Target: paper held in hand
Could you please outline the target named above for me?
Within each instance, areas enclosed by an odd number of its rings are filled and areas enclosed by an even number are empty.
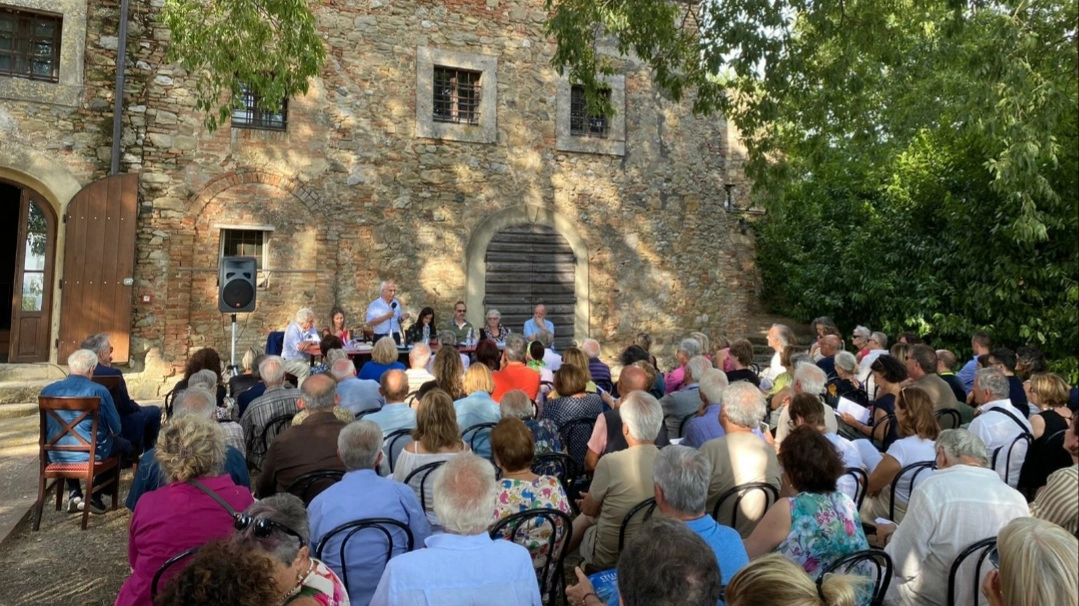
[[[848,413],[861,423],[867,424],[870,416],[870,410],[853,401],[841,396],[838,401],[837,410],[841,413]]]

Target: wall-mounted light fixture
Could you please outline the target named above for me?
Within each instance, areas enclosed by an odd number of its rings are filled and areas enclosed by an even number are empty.
[[[728,183],[723,186],[726,192],[726,198],[724,204],[724,210],[730,211],[734,207],[733,192],[735,185],[732,183]]]

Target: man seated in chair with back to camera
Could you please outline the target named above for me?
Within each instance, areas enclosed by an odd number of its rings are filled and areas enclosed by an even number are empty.
[[[133,452],[132,444],[121,436],[121,420],[108,389],[90,380],[98,363],[98,355],[88,349],[79,349],[68,357],[69,376],[45,387],[40,395],[44,397],[99,397],[100,405],[96,450],[97,460],[104,460],[114,455],[121,456],[121,466],[126,465]],[[106,509],[100,492],[91,490],[92,494],[88,502],[84,500],[80,480],[69,478],[66,482],[69,495],[67,512],[78,512],[89,506],[92,513],[103,514]],[[52,452],[49,463],[87,463],[87,453],[77,452]],[[75,427],[75,432],[88,443],[91,439],[92,419],[88,416]],[[53,440],[62,430],[50,415],[47,419],[46,440]],[[80,415],[80,411],[59,411],[58,416],[67,422],[71,422]],[[95,483],[101,485],[110,479],[111,474],[118,473],[115,468],[95,477]],[[77,437],[70,434],[56,444],[74,446],[81,445]]]
[[[114,404],[120,417],[121,425],[121,434],[137,451],[142,452],[153,448],[161,427],[161,408],[154,406],[141,406],[130,398],[125,380],[121,371],[111,366],[113,349],[108,334],[99,333],[89,337],[80,345],[80,349],[92,350],[98,357],[98,363],[94,370],[94,377],[113,376],[118,377],[119,383],[115,392],[110,392],[114,397]]]

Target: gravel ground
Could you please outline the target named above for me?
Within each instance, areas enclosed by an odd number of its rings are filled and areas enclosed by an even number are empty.
[[[118,510],[95,516],[91,514],[87,530],[81,530],[81,515],[55,511],[53,503],[54,493],[50,492],[44,508],[40,531],[32,533],[30,515],[26,516],[7,539],[0,545],[0,606],[111,606],[130,571],[127,562],[127,540],[130,514],[121,501]],[[132,474],[128,471],[122,475],[120,491],[121,499],[126,497]]]

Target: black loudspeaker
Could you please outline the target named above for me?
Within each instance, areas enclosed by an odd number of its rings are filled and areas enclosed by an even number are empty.
[[[219,311],[229,313],[254,312],[256,303],[257,281],[257,260],[253,257],[222,257],[220,262],[218,286],[219,292]]]

